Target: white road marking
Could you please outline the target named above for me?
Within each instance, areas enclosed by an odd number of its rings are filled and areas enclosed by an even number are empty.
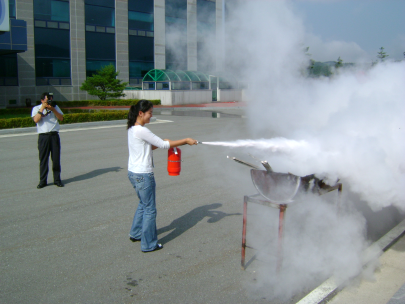
[[[126,124],[121,124],[119,125],[113,125],[101,126],[93,127],[81,128],[67,129],[63,129],[58,132],[60,133],[71,132],[78,131],[82,131],[91,130],[102,129],[120,127],[126,127]],[[38,133],[34,132],[30,133],[22,133],[10,134],[0,135],[0,138],[14,137],[32,135],[38,135]],[[166,120],[157,120],[153,122],[150,122],[150,124],[157,124],[173,122],[174,121]]]

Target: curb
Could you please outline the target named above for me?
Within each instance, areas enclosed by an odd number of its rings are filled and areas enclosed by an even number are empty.
[[[380,256],[386,251],[401,237],[405,234],[405,219],[377,241],[375,242],[364,251],[365,259],[363,262],[363,267]],[[345,282],[341,282],[338,284],[332,276],[312,291],[299,301],[295,304],[321,304],[325,303],[334,297],[338,293]]]

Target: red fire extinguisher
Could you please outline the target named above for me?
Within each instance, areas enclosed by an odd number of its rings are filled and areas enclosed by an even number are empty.
[[[170,176],[176,176],[180,175],[181,167],[181,152],[180,148],[173,147],[175,148],[170,148],[168,151],[168,167],[167,165],[168,172]]]

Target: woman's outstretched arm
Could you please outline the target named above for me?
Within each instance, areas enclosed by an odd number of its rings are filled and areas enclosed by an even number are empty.
[[[186,138],[178,140],[174,140],[164,139],[164,140],[169,142],[171,148],[181,146],[186,144],[191,145],[197,145],[197,140],[195,140],[191,138]]]

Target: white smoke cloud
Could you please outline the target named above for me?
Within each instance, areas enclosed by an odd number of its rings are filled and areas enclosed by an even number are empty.
[[[289,172],[301,176],[314,173],[333,184],[339,177],[343,183],[344,194],[350,191],[355,193],[375,210],[388,206],[395,206],[405,211],[405,118],[405,85],[405,62],[390,62],[380,63],[372,67],[338,70],[329,78],[306,78],[309,57],[305,54],[306,38],[311,37],[313,44],[309,51],[316,60],[330,60],[330,55],[335,60],[340,56],[347,62],[351,57],[361,62],[365,54],[357,44],[338,41],[324,42],[306,30],[301,19],[295,14],[290,1],[236,0],[228,4],[227,21],[225,27],[225,71],[249,83],[247,108],[249,125],[255,137],[263,139],[216,143],[223,145],[249,148],[245,151],[268,161],[276,172]],[[277,251],[277,211],[251,210],[249,216],[255,216],[254,225],[250,225],[248,231],[248,244],[258,249],[257,261],[264,262],[259,266],[252,264],[252,269],[256,269],[255,280],[251,285],[254,297],[287,298],[304,291],[332,275],[342,281],[355,275],[362,271],[362,254],[367,245],[365,237],[365,218],[355,211],[349,198],[344,196],[338,212],[336,203],[323,196],[309,196],[287,208],[283,257],[283,266],[280,273],[276,273],[274,257]],[[262,242],[273,236],[272,245],[265,249]],[[269,139],[269,134],[276,134],[278,138]]]
[[[251,264],[256,276],[254,281],[248,283],[253,296],[270,300],[277,299],[287,301],[295,296],[304,294],[328,278],[333,274],[336,282],[342,282],[357,275],[361,271],[363,258],[360,253],[364,251],[364,243],[360,240],[364,239],[364,218],[355,212],[339,213],[337,206],[327,202],[320,196],[309,195],[305,198],[301,198],[299,203],[291,205],[286,211],[284,238],[282,244],[282,252],[278,256],[277,220],[275,211],[271,214],[263,214],[274,223],[273,227],[262,226],[260,238],[256,230],[256,235],[249,235],[249,229],[247,239],[249,245],[258,248],[255,264]]]
[[[405,173],[405,152],[405,122],[403,118],[405,113],[405,87],[402,82],[405,77],[405,62],[389,62],[377,64],[372,68],[340,71],[330,78],[310,78],[302,76],[303,67],[308,62],[301,46],[305,30],[301,22],[293,13],[287,3],[278,1],[251,1],[240,3],[239,9],[233,14],[228,29],[238,33],[228,47],[234,51],[228,55],[232,62],[242,63],[234,66],[250,80],[249,107],[250,126],[258,136],[264,137],[269,129],[286,138],[307,141],[313,148],[299,151],[296,155],[285,157],[268,153],[266,158],[272,166],[284,172],[294,172],[301,175],[315,173],[319,175],[328,174],[345,180],[349,188],[366,200],[375,211],[391,204],[405,210]]]
[[[405,211],[405,160],[403,156],[405,152],[404,130],[405,126],[404,111],[405,89],[402,82],[405,77],[405,63],[388,63],[377,65],[371,70],[357,74],[352,73],[339,75],[331,79],[308,79],[295,82],[292,89],[288,86],[278,85],[276,94],[272,94],[272,102],[266,102],[260,92],[253,92],[255,103],[251,108],[252,126],[260,133],[267,129],[274,130],[286,137],[308,141],[314,148],[298,151],[295,157],[284,160],[281,156],[274,157],[269,153],[266,159],[281,170],[305,174],[313,173],[322,174],[326,172],[344,179],[351,190],[359,194],[375,211],[392,204]],[[268,98],[266,92],[261,92]]]
[[[308,36],[301,20],[294,14],[288,1],[241,1],[233,6],[234,11],[228,16],[227,33],[235,33],[227,42],[227,68],[242,78],[249,80],[248,114],[250,127],[258,140],[257,146],[267,141],[269,133],[304,144],[285,151],[279,148],[276,153],[272,150],[254,149],[250,144],[248,151],[265,160],[278,172],[289,172],[302,176],[314,173],[331,181],[342,180],[345,189],[358,194],[374,211],[390,205],[405,211],[405,121],[405,85],[405,62],[388,62],[365,68],[359,66],[350,70],[337,70],[330,78],[310,78],[304,76],[308,62],[304,49],[304,38]],[[345,197],[341,214],[324,197],[309,197],[299,204],[291,205],[287,212],[283,269],[278,275],[275,271],[273,257],[277,246],[270,246],[268,250],[259,249],[258,259],[265,262],[257,268],[256,279],[251,285],[256,296],[284,298],[295,295],[332,275],[342,280],[352,277],[362,271],[362,255],[367,243],[364,232],[365,219],[350,208],[351,202]],[[336,59],[345,51],[360,59],[365,53],[355,44],[339,42],[323,43],[319,40],[319,47],[329,54],[336,49]],[[253,232],[248,239],[256,249],[270,233],[265,236]],[[254,224],[263,227],[269,220],[262,212],[258,212]],[[244,145],[240,140],[236,145]]]

